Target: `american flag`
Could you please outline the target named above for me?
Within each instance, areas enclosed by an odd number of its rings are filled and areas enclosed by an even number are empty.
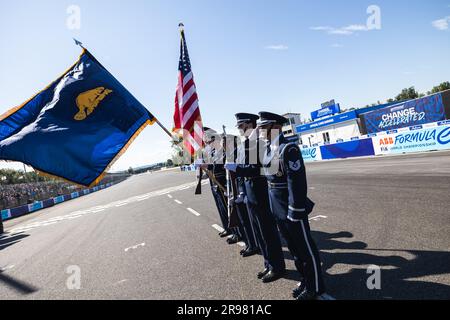
[[[181,36],[181,42],[178,79],[178,83],[176,91],[175,103],[174,124],[173,131],[183,136],[183,139],[185,148],[189,151],[191,155],[195,155],[203,146],[203,125],[199,107],[198,98],[187,47],[183,26],[184,25],[180,24]]]

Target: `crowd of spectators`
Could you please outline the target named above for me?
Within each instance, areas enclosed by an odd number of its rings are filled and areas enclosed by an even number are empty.
[[[49,198],[72,193],[73,192],[79,191],[83,188],[66,183],[51,181],[47,182],[39,182],[25,183],[6,185],[0,185],[0,209],[10,208],[28,204],[38,201],[44,200]]]
[[[81,191],[86,188],[63,182],[59,180],[42,177],[33,172],[24,174],[23,171],[7,170],[0,170],[0,210],[7,209],[29,204],[59,196],[65,195]],[[109,174],[102,180],[101,184],[114,183],[114,184],[122,181],[129,177],[129,174]]]

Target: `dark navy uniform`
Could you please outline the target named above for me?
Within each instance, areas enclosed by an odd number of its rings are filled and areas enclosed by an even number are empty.
[[[213,175],[217,182],[221,184],[222,188],[226,186],[226,179],[225,170],[223,166],[223,153],[221,157],[217,154],[216,150],[213,146],[208,145],[204,161],[208,164],[208,171]],[[210,183],[211,189],[219,214],[220,219],[224,230],[220,235],[225,236],[232,234],[228,227],[228,217],[226,201],[223,191],[220,188],[211,178]],[[206,127],[204,127],[205,137],[205,142],[208,144],[214,142],[219,136],[216,131]]]
[[[231,234],[231,230],[229,230],[228,210],[225,196],[223,192],[217,184],[210,179],[210,183],[212,192],[219,214],[223,229],[229,234]],[[211,155],[213,160],[214,158],[213,163],[208,165],[208,169],[213,175],[216,180],[221,186],[226,187],[226,172],[224,168],[223,161],[219,160],[216,156],[216,150],[212,148]]]
[[[226,240],[230,244],[238,243],[243,237],[242,227],[239,223],[238,227],[231,228],[229,227],[228,206],[228,195],[220,187],[226,188],[227,184],[226,173],[224,166],[226,159],[226,150],[222,148],[215,149],[213,146],[210,151],[208,162],[208,169],[212,174],[216,181],[210,180],[211,188],[219,214],[219,215],[224,231],[219,235],[224,236],[233,235],[233,237]],[[213,130],[208,128],[204,128],[207,137],[209,135],[213,135],[213,139],[218,139],[219,135]]]
[[[286,268],[280,239],[275,220],[270,210],[267,181],[265,177],[261,175],[261,171],[262,167],[259,161],[258,144],[254,138],[252,144],[248,138],[243,142],[244,150],[244,161],[236,167],[236,175],[244,179],[246,203],[251,223],[257,243],[264,258],[264,264],[265,270],[258,276],[262,278],[270,272],[282,275]],[[237,114],[238,123],[244,118],[249,118],[254,122],[256,128],[256,120],[259,116],[248,114]],[[257,163],[252,163],[255,159]]]
[[[306,289],[303,293],[302,298],[313,298],[324,293],[324,289],[319,252],[311,235],[308,216],[312,210],[313,204],[307,197],[307,183],[304,162],[299,147],[296,143],[290,143],[281,133],[278,138],[274,139],[266,145],[266,155],[264,161],[265,171],[269,186],[269,195],[271,208],[276,218],[280,231],[287,242],[290,251],[294,258],[298,270],[304,278]],[[260,113],[262,121],[260,126],[271,121],[282,122],[280,116],[269,113]]]
[[[245,180],[241,177],[236,177],[236,182],[238,189],[238,193],[239,193],[235,202],[241,228],[242,238],[246,245],[245,249],[241,251],[241,256],[248,257],[258,253],[259,249],[255,236],[248,210],[246,202],[247,202],[246,197]]]

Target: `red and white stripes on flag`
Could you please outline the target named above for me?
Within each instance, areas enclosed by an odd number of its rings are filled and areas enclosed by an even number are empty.
[[[181,43],[179,67],[178,78],[178,84],[176,90],[175,104],[174,121],[174,126],[173,131],[183,136],[184,145],[187,151],[192,155],[194,155],[203,148],[203,125],[199,107],[198,98],[195,85],[185,38],[184,31],[185,30],[181,29]]]

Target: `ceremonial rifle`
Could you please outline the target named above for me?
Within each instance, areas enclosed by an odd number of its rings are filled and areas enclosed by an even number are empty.
[[[237,207],[235,201],[237,198],[239,193],[237,187],[236,178],[233,172],[226,170],[227,194],[227,204],[229,223],[229,228],[238,227],[239,223],[239,219],[237,213]],[[228,155],[227,150],[231,149],[233,153],[232,153],[234,161],[236,160],[235,154],[236,148],[236,142],[234,136],[232,143],[232,148],[228,148],[227,143],[227,138],[226,129],[223,125],[223,144],[225,151],[226,159],[225,163],[228,159]]]

